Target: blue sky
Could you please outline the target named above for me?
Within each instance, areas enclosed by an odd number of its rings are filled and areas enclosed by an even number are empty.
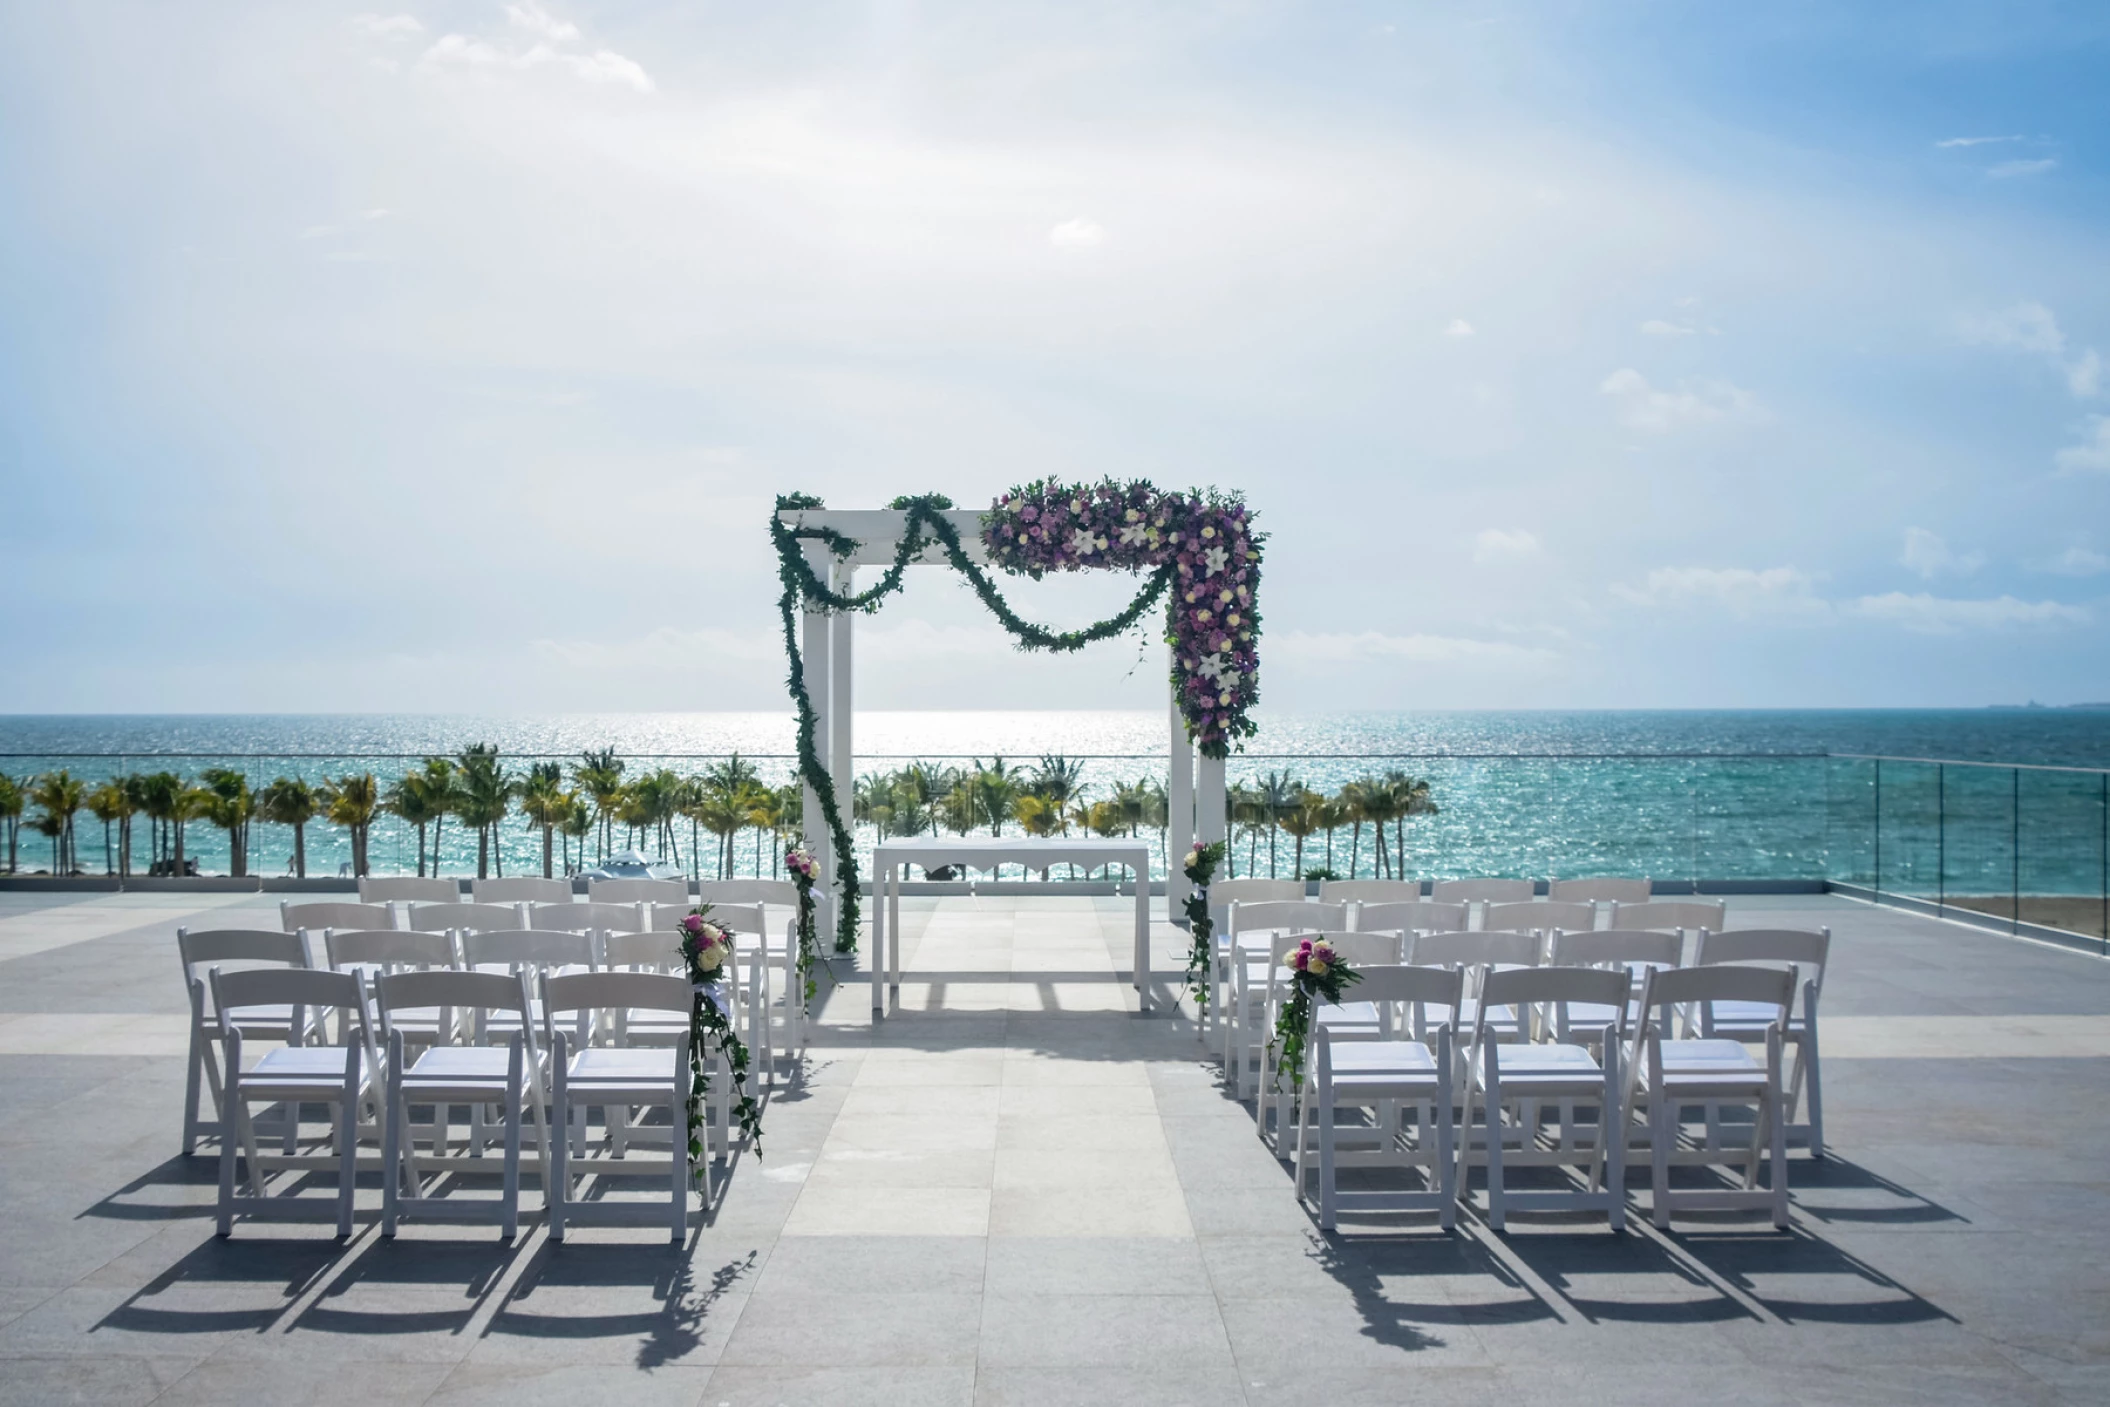
[[[782,700],[765,517],[773,493],[804,488],[848,508],[933,489],[970,504],[1043,473],[1241,488],[1271,531],[1263,689],[1274,707],[1859,706],[2110,699],[2110,9],[2046,4],[664,4],[464,4],[0,5],[0,538],[15,589],[0,631],[0,711],[768,708]],[[1152,705],[1161,675],[1130,641],[1067,661],[1017,660],[965,593],[934,570],[863,632],[861,702],[877,707]],[[1106,613],[1128,583],[1079,579],[1017,593],[1051,621]]]

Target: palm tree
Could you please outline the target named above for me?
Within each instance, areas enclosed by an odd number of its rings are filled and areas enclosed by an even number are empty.
[[[1275,819],[1276,827],[1292,837],[1294,842],[1292,878],[1304,879],[1303,855],[1306,839],[1322,828],[1325,798],[1309,789],[1302,789]]]
[[[1337,795],[1333,797],[1317,796],[1314,807],[1316,823],[1325,833],[1325,855],[1324,866],[1328,877],[1334,877],[1333,856],[1335,833],[1340,826],[1346,823],[1347,814],[1341,799]]]
[[[1001,823],[1012,810],[1012,802],[1022,789],[1019,769],[1007,767],[1001,756],[996,756],[987,768],[977,763],[970,783],[977,808],[977,820],[991,825],[992,837],[1001,835]]]
[[[620,806],[625,764],[612,747],[581,753],[581,761],[572,765],[573,784],[592,803],[598,823],[598,859],[605,860],[612,839],[611,826],[615,813]]]
[[[552,878],[556,829],[569,818],[574,808],[575,795],[562,789],[562,768],[557,762],[551,761],[531,764],[521,792],[521,809],[527,820],[541,830],[543,849],[543,878]]]
[[[1032,792],[1024,792],[1014,797],[1011,804],[1013,814],[1021,828],[1030,836],[1043,839],[1053,834],[1063,819],[1056,804],[1044,797]]]
[[[1256,822],[1267,830],[1270,853],[1270,878],[1276,878],[1277,855],[1276,838],[1282,822],[1290,812],[1296,809],[1305,790],[1301,783],[1285,770],[1266,774],[1256,783],[1255,796],[1260,813]]]
[[[90,813],[104,826],[106,873],[113,875],[118,873],[117,863],[119,847],[113,844],[112,826],[129,817],[131,805],[122,780],[114,778],[105,781],[87,794],[85,804]]]
[[[0,772],[0,823],[5,825],[7,840],[7,858],[8,874],[16,873],[18,856],[18,834],[20,819],[25,808],[25,796],[21,784],[11,776]]]
[[[1387,799],[1387,810],[1396,830],[1394,851],[1399,877],[1406,878],[1404,846],[1404,822],[1410,817],[1437,813],[1437,809],[1431,798],[1431,784],[1425,779],[1416,779],[1397,769],[1387,771],[1380,782]]]
[[[517,783],[503,767],[497,747],[481,743],[468,746],[456,757],[459,773],[452,809],[462,824],[476,826],[478,839],[478,878],[490,877],[494,846],[500,828],[509,813]],[[502,847],[498,849],[498,873],[502,876]]]
[[[71,776],[69,770],[62,769],[36,777],[27,799],[45,813],[32,823],[32,828],[51,839],[53,844],[53,875],[76,873],[78,868],[74,847],[74,817],[85,799],[86,787],[84,782]]]
[[[448,758],[426,757],[421,769],[408,773],[389,788],[384,808],[415,828],[418,836],[417,873],[421,878],[426,874],[427,828],[431,828],[431,867],[433,876],[438,876],[440,865],[440,827],[453,805],[456,780],[454,764]]]
[[[661,768],[639,777],[629,788],[631,811],[641,829],[650,829],[653,834],[653,849],[663,854],[671,852],[676,866],[681,862],[674,834],[673,820],[683,815],[688,783],[671,769]]]
[[[1359,865],[1360,834],[1367,817],[1364,810],[1364,782],[1352,779],[1343,785],[1335,795],[1345,822],[1352,827],[1351,855],[1348,876],[1351,880],[1357,877]]]
[[[894,812],[892,780],[886,773],[876,773],[854,778],[852,790],[852,824],[866,824],[875,827],[882,842],[889,836]]]
[[[150,871],[161,864],[170,854],[184,789],[181,779],[175,774],[165,771],[137,777],[137,801],[142,812],[149,817],[152,840],[150,862]]]
[[[1386,825],[1396,818],[1396,798],[1392,789],[1383,778],[1363,778],[1357,784],[1357,807],[1359,816],[1373,826],[1378,878],[1392,878],[1390,853],[1387,846]]]
[[[1226,821],[1226,878],[1237,878],[1235,862],[1235,841],[1240,828],[1244,828],[1249,844],[1247,876],[1252,876],[1258,835],[1255,825],[1261,810],[1254,791],[1245,781],[1233,782],[1227,787],[1225,799]]]
[[[200,807],[201,816],[228,833],[230,848],[230,874],[235,877],[247,876],[249,829],[256,810],[255,798],[243,773],[231,768],[210,768],[201,773],[200,778],[209,797]]]
[[[718,879],[726,878],[730,866],[732,837],[747,824],[749,811],[741,791],[728,791],[721,787],[707,783],[701,790],[694,807],[695,818],[719,840]]]
[[[579,841],[578,867],[583,867],[585,852],[584,840],[595,831],[596,818],[586,799],[575,791],[566,793],[569,800],[569,809],[560,822],[560,830],[564,840],[564,863],[567,877],[576,871],[570,852],[570,842],[575,839]]]
[[[296,878],[305,878],[305,825],[314,819],[321,807],[321,797],[316,788],[298,778],[280,776],[265,785],[257,795],[257,814],[268,823],[289,826],[293,829],[293,849],[291,867]],[[420,870],[422,875],[423,850],[421,825]]]
[[[380,789],[373,773],[360,773],[325,781],[320,793],[325,815],[330,822],[347,828],[350,837],[354,877],[365,877],[368,873],[368,838],[371,825],[380,808]]]

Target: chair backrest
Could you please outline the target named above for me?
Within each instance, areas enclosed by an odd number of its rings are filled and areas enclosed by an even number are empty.
[[[762,902],[736,903],[713,902],[708,917],[711,922],[731,933],[766,935],[767,925],[765,906]],[[673,930],[697,905],[685,902],[680,904],[654,904],[649,906],[651,917],[650,926],[656,930]]]
[[[685,963],[680,950],[680,935],[671,931],[640,931],[603,934],[602,939],[603,962],[610,968],[638,968],[680,970]]]
[[[635,931],[648,927],[643,908],[638,903],[568,902],[560,903],[534,903],[529,906],[529,926],[536,929],[583,932],[588,931]]]
[[[1791,968],[1728,963],[1714,966],[1651,970],[1644,983],[1641,997],[1642,1021],[1651,1022],[1654,1008],[1720,1001],[1765,1003],[1777,1007],[1784,1018],[1793,1001],[1795,974]]]
[[[393,911],[388,905],[340,902],[322,902],[295,904],[281,901],[280,910],[283,931],[293,933],[302,929],[319,930],[329,928],[358,929],[392,928],[396,926]]]
[[[1535,889],[1534,881],[1517,879],[1460,879],[1433,881],[1430,898],[1442,902],[1468,902],[1506,903],[1527,901],[1533,897]]]
[[[1594,926],[1596,914],[1593,904],[1562,901],[1529,901],[1508,903],[1490,903],[1483,911],[1481,927],[1487,930],[1536,931],[1547,932],[1557,928],[1567,930],[1585,930]]]
[[[474,878],[471,882],[471,896],[474,902],[493,904],[534,903],[569,903],[574,892],[570,879],[531,877]]]
[[[1831,935],[1828,926],[1814,931],[1787,929],[1746,929],[1705,933],[1694,965],[1702,967],[1731,963],[1750,964],[1777,964],[1795,973],[1798,987],[1806,981],[1821,995]]]
[[[452,902],[417,904],[410,907],[406,916],[406,928],[421,932],[514,930],[527,927],[518,905]]]
[[[1235,902],[1250,902],[1302,900],[1308,895],[1305,881],[1244,878],[1218,880],[1209,887],[1209,898],[1212,906],[1219,907]]]
[[[1607,927],[1617,929],[1649,929],[1720,930],[1725,924],[1726,901],[1674,900],[1652,900],[1648,902],[1631,904],[1614,902]]]
[[[713,881],[698,881],[697,886],[697,902],[719,905],[746,905],[761,904],[795,907],[798,901],[798,885],[789,880],[732,879]]]
[[[1452,967],[1494,965],[1536,966],[1541,960],[1542,944],[1536,935],[1502,931],[1490,932],[1419,933],[1412,943],[1410,960],[1413,965]]]
[[[612,879],[589,879],[588,900],[599,903],[687,903],[691,899],[686,878],[664,879],[644,879],[616,878]]]
[[[1381,1004],[1396,1003],[1438,1006],[1454,1010],[1459,1006],[1463,993],[1463,973],[1456,969],[1388,964],[1375,964],[1359,969],[1361,980],[1349,989],[1350,999]]]
[[[653,972],[622,971],[575,974],[545,974],[541,980],[545,1014],[606,1008],[650,1010],[681,1013],[690,1011],[694,993],[686,977]]]
[[[1648,902],[1652,895],[1652,879],[1594,878],[1549,881],[1548,900],[1587,903],[1607,902],[1626,903]]]
[[[1347,929],[1346,905],[1322,904],[1297,899],[1293,900],[1235,900],[1226,909],[1223,921],[1225,933],[1231,935],[1287,930],[1306,932]]]
[[[462,896],[458,882],[452,879],[409,877],[360,877],[357,882],[360,901],[367,904],[383,904],[391,902],[458,902]]]
[[[349,967],[378,967],[451,968],[455,959],[451,941],[446,934],[398,930],[327,930],[325,934],[327,961],[331,969],[341,971]]]
[[[1608,1010],[1614,1019],[1598,1024],[1615,1026],[1622,1035],[1626,1031],[1630,983],[1628,973],[1600,968],[1563,966],[1487,970],[1481,979],[1475,1044],[1483,1035],[1491,1013],[1497,1009],[1530,1007],[1553,1011],[1553,1023],[1539,1022],[1539,1030],[1564,1038],[1575,1023],[1570,1021],[1572,1007],[1579,1004],[1596,1008],[1592,1015],[1600,1018]]]
[[[198,966],[232,962],[266,963],[304,969],[310,966],[309,955],[300,933],[245,929],[202,930],[195,932],[178,928],[179,959],[187,982],[192,979]]]
[[[1324,935],[1348,964],[1359,971],[1367,965],[1398,966],[1402,963],[1403,936],[1396,932],[1371,932],[1357,930],[1331,933]]]
[[[1321,903],[1384,903],[1411,902],[1421,899],[1421,883],[1417,880],[1370,879],[1366,880],[1321,880],[1317,897]]]
[[[1468,905],[1421,900],[1409,902],[1358,903],[1351,915],[1353,926],[1357,931],[1463,931],[1468,921]]]
[[[471,968],[502,965],[518,969],[548,966],[594,967],[594,946],[590,935],[580,932],[541,930],[491,930],[466,932],[461,939],[465,963]]]
[[[1641,964],[1675,967],[1681,962],[1682,937],[1676,932],[1616,930],[1569,932],[1556,931],[1552,954],[1552,964],[1563,967]]]
[[[364,989],[354,974],[299,968],[266,968],[230,972],[214,966],[208,975],[222,1036],[241,1028],[241,1010],[289,1005],[298,1011],[337,1010],[340,1014],[339,1043],[350,1046],[356,1036],[371,1064],[374,1052]],[[301,1045],[308,1023],[298,1018],[290,1023],[286,1034],[291,1045]]]
[[[527,983],[521,973],[503,974],[467,971],[433,970],[382,974],[374,983],[384,1032],[392,1032],[392,1012],[438,1008],[443,1015],[436,1028],[443,1034],[456,1029],[451,1013],[457,1009],[482,1013],[501,1011],[515,1014],[533,1052],[533,1034]]]

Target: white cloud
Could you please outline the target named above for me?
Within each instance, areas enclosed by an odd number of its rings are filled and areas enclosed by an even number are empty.
[[[2018,159],[2000,163],[1988,168],[1987,175],[1996,179],[2008,179],[2026,177],[2043,174],[2057,168],[2058,162],[2053,158],[2038,158],[2034,159]]]
[[[1613,596],[1632,605],[1665,606],[1693,604],[1719,607],[1739,616],[1779,615],[1810,616],[1826,614],[1830,607],[1813,592],[1814,577],[1796,568],[1783,566],[1764,569],[1688,567],[1653,569],[1640,589],[1617,583],[1611,588]]]
[[[1699,329],[1689,325],[1658,319],[1649,319],[1640,324],[1640,330],[1643,334],[1657,337],[1676,338],[1694,335]]]
[[[1533,556],[1541,552],[1541,544],[1536,535],[1528,530],[1489,528],[1481,531],[1476,535],[1473,556],[1474,561],[1483,563],[1513,561]]]
[[[1962,334],[1967,341],[2040,358],[2061,374],[2073,396],[2086,399],[2097,395],[2101,388],[2102,361],[2094,348],[2077,348],[2069,358],[2069,341],[2053,312],[2037,301],[2024,301],[1986,316],[1965,321]]]
[[[370,13],[363,13],[352,16],[350,24],[362,33],[375,37],[393,40],[407,39],[423,32],[424,27],[420,21],[413,16],[406,14],[387,16]]]
[[[581,37],[579,29],[572,23],[560,20],[551,15],[533,0],[524,6],[506,5],[506,14],[514,25],[560,43],[575,41]]]
[[[419,65],[428,69],[454,68],[528,70],[552,65],[590,83],[624,86],[645,94],[656,91],[656,86],[641,64],[607,48],[584,53],[572,48],[582,37],[577,25],[556,18],[531,1],[527,6],[509,5],[505,8],[512,26],[537,36],[526,49],[459,33],[443,35],[422,57]]]
[[[2110,416],[2092,415],[2088,419],[2082,442],[2059,450],[2053,458],[2057,468],[2063,473],[2110,473]]]
[[[1599,392],[1619,400],[1623,422],[1633,428],[1660,434],[1682,426],[1724,422],[1749,422],[1763,418],[1763,412],[1754,394],[1721,380],[1684,381],[1674,390],[1655,388],[1635,369],[1623,368],[1604,378]]]
[[[1472,324],[1463,318],[1453,318],[1442,331],[1444,336],[1456,338],[1463,338],[1475,335],[1475,330]]]
[[[1543,647],[1527,647],[1504,642],[1429,634],[1395,635],[1374,631],[1348,632],[1311,632],[1296,630],[1270,637],[1266,644],[1269,654],[1290,662],[1339,664],[1374,659],[1401,659],[1420,663],[1481,662],[1542,663],[1558,659],[1557,653]]]
[[[1078,249],[1098,247],[1104,241],[1104,230],[1100,225],[1090,219],[1079,217],[1057,224],[1048,232],[1048,242],[1057,248]]]
[[[1984,564],[1983,553],[1975,551],[1958,554],[1940,535],[1921,527],[1907,527],[1904,532],[1904,543],[1900,563],[1924,578],[1931,579],[1942,573],[1969,574]]]
[[[1850,614],[1866,619],[1896,626],[1915,634],[1952,634],[1970,631],[2056,628],[2087,625],[2092,617],[2086,609],[2054,601],[2026,602],[2009,595],[1985,599],[1940,598],[1924,593],[1895,592],[1861,597],[1844,607]]]
[[[2008,136],[1977,136],[1961,137],[1939,140],[1933,144],[1939,148],[1965,148],[1988,144],[2013,142],[2023,140],[2018,134]]]
[[[378,220],[388,218],[393,212],[385,207],[368,208],[362,212],[362,218],[369,220]]]
[[[2037,569],[2052,574],[2074,577],[2088,577],[2110,572],[2110,555],[2080,546],[2071,546],[2057,556],[2039,564]]]

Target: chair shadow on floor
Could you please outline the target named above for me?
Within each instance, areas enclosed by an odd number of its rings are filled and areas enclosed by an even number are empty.
[[[696,1284],[693,1247],[633,1244],[575,1245],[542,1242],[506,1294],[485,1333],[553,1339],[637,1338],[636,1367],[650,1369],[682,1361],[701,1345],[711,1309],[757,1268],[758,1251],[716,1267],[700,1290]],[[567,1299],[647,1286],[658,1306],[654,1309],[595,1314],[567,1306],[550,1313],[538,1313],[537,1297],[563,1306]]]
[[[1310,1234],[1309,1259],[1348,1291],[1363,1322],[1363,1335],[1377,1343],[1410,1352],[1445,1347],[1448,1341],[1429,1326],[1498,1321],[1517,1322],[1558,1318],[1553,1308],[1484,1245],[1464,1231],[1418,1235],[1346,1236],[1314,1230]],[[1468,1305],[1455,1303],[1435,1278],[1475,1277],[1516,1293],[1512,1298]],[[1428,1277],[1428,1293],[1407,1298],[1398,1294],[1399,1281]]]

